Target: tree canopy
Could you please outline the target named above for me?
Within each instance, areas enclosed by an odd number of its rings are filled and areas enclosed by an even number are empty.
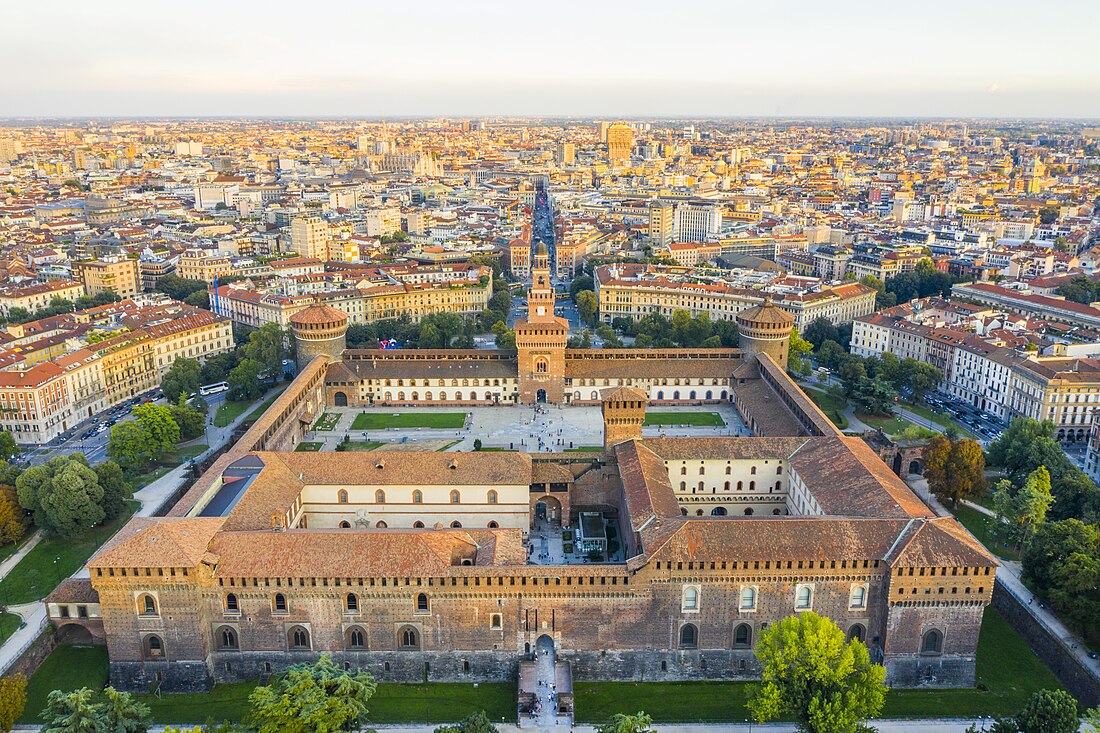
[[[182,358],[177,358],[162,377],[160,386],[167,402],[174,403],[178,401],[181,395],[188,396],[198,391],[202,383],[202,366],[196,359]]]
[[[856,638],[845,643],[844,633],[830,620],[811,612],[788,617],[765,630],[755,652],[763,667],[763,679],[748,703],[757,721],[764,722],[791,716],[807,733],[855,733],[862,722],[879,714],[885,702],[885,668],[871,663],[866,646]]]
[[[325,653],[316,663],[292,665],[269,685],[257,687],[249,697],[252,719],[256,733],[331,733],[359,728],[366,721],[367,703],[376,690],[376,684],[368,672],[343,670]]]
[[[54,532],[66,538],[78,538],[105,519],[106,513],[103,506],[104,492],[96,472],[89,465],[84,455],[78,453],[65,456],[56,456],[40,465],[29,468],[20,475],[16,483],[17,495],[21,506],[32,513],[36,526]]]
[[[938,434],[923,449],[923,457],[925,464],[924,475],[928,481],[930,491],[942,501],[948,502],[957,507],[960,500],[978,498],[986,488],[985,472],[985,459],[980,444],[970,439],[952,439]]]

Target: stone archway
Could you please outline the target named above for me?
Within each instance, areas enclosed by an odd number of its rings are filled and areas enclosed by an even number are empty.
[[[344,407],[348,406],[348,399],[346,393],[342,391],[336,391],[333,396],[333,401],[335,406],[340,407]]]
[[[539,389],[536,393],[536,403],[545,403],[547,400],[547,394],[545,389]]]
[[[538,497],[534,504],[532,515],[534,521],[541,520],[548,522],[552,525],[556,524],[560,526],[563,520],[563,509],[561,501],[555,497],[547,495],[543,495]]]
[[[95,639],[91,631],[83,625],[78,623],[68,623],[59,627],[56,634],[58,644],[62,644],[78,646],[85,646],[95,644]]]
[[[908,473],[912,474],[923,475],[923,466],[919,460],[912,460],[909,462]]]

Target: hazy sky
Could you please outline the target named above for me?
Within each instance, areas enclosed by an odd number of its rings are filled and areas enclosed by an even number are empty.
[[[1100,117],[1100,0],[974,0],[886,2],[759,0],[755,2],[678,0],[660,2],[423,0],[379,2],[328,0],[115,1],[25,0],[0,5],[0,116],[67,115],[138,116],[275,115],[280,116],[377,115],[584,115],[611,116],[828,115]]]

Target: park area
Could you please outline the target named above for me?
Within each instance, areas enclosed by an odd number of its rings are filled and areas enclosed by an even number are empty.
[[[987,608],[978,649],[977,689],[898,690],[888,693],[883,718],[952,717],[998,716],[1016,712],[1034,691],[1062,687],[996,610]],[[575,705],[578,722],[604,722],[615,713],[645,711],[658,722],[741,722],[749,717],[745,706],[752,684],[743,682],[580,682],[575,685]],[[418,723],[433,724],[454,721],[482,709],[492,721],[514,722],[515,683],[465,683],[400,684],[382,682],[368,704],[370,722],[376,724]],[[63,646],[57,648],[30,680],[26,710],[20,722],[26,724],[37,722],[37,715],[44,707],[50,689],[102,688],[108,678],[106,649]],[[248,710],[247,697],[256,686],[255,682],[216,686],[210,693],[178,695],[138,695],[151,709],[156,723],[202,723],[208,720],[240,721]]]
[[[658,426],[667,425],[688,426],[721,427],[726,424],[718,412],[689,411],[652,411],[646,413],[644,426]]]
[[[357,415],[352,425],[352,430],[376,430],[410,428],[461,429],[465,424],[466,412],[410,412],[400,413],[378,412],[370,412]]]

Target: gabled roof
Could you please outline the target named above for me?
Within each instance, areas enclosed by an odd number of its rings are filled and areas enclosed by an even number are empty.
[[[146,567],[196,567],[204,557],[211,540],[223,524],[222,518],[148,518],[140,517],[133,519],[97,552],[87,564],[89,568],[133,567],[136,563]]]

